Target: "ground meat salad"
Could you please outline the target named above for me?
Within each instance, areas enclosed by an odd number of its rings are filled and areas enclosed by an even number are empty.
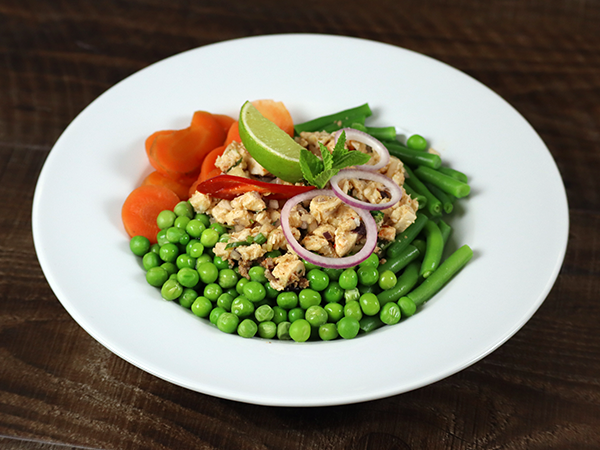
[[[232,200],[214,198],[196,191],[189,200],[196,213],[207,213],[217,222],[229,227],[229,242],[218,242],[213,249],[214,254],[230,262],[229,266],[263,264],[267,278],[276,290],[304,285],[305,265],[288,246],[280,223],[281,209],[286,201],[280,200],[270,200],[268,195],[263,196],[257,192],[248,192]],[[359,216],[355,210],[334,196],[317,196],[308,202],[296,205],[291,212],[289,222],[293,235],[306,249],[327,257],[343,257],[359,250],[365,244],[365,231]],[[247,151],[240,142],[232,142],[214,163],[223,173],[278,184],[290,184],[275,177],[263,168]],[[391,241],[415,221],[419,203],[403,190],[401,200],[389,208],[383,210],[376,219],[379,241]],[[340,185],[341,189],[356,199],[372,203],[382,203],[387,200],[385,186],[375,181],[355,179],[344,179]],[[302,132],[296,141],[314,154],[319,154],[319,142],[330,149],[336,144],[333,135],[326,132]],[[398,158],[391,156],[388,163],[378,171],[402,187],[405,176],[403,164]],[[261,245],[255,242],[248,245],[230,245],[236,243],[247,243],[249,237],[257,238],[260,234],[266,239]],[[350,141],[347,146],[363,152],[367,151],[365,144]],[[265,254],[277,250],[283,254],[265,262]],[[376,253],[381,252],[378,245]]]

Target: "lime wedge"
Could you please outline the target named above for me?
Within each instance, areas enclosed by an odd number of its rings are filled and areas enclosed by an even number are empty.
[[[303,178],[299,162],[300,152],[303,147],[271,121],[264,117],[248,100],[241,108],[239,120],[239,133],[243,144],[252,157],[262,166],[272,174],[287,182],[294,183],[302,180]]]

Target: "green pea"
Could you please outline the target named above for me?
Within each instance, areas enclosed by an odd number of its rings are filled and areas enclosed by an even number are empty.
[[[185,254],[180,254],[177,258],[175,263],[178,268],[180,269],[185,268],[189,268],[193,269],[196,265],[196,259],[184,253]]]
[[[282,308],[278,306],[274,306],[272,307],[274,314],[272,321],[277,325],[288,320],[288,312]]]
[[[230,268],[229,263],[229,261],[225,259],[226,260],[223,259],[219,256],[215,256],[213,260],[213,263],[219,270],[224,269],[228,269]]]
[[[226,311],[222,308],[217,308],[213,309],[213,306],[211,301],[205,297],[199,295],[192,304],[191,309],[194,314],[199,317],[205,318],[210,316],[211,323],[216,324],[219,315]],[[212,316],[214,311],[214,317]]]
[[[162,297],[166,300],[171,301],[176,300],[183,292],[183,287],[178,281],[169,279],[162,285],[161,292]]]
[[[276,289],[271,286],[270,282],[268,282],[264,284],[264,285],[266,292],[266,297],[270,299],[276,299],[280,292]]]
[[[148,283],[152,286],[156,287],[160,287],[166,282],[169,277],[169,275],[166,270],[162,267],[158,266],[159,267],[154,267],[149,269],[146,273],[146,279]]]
[[[369,266],[377,268],[379,265],[379,258],[376,253],[372,253],[368,258],[359,264],[359,267],[365,267]]]
[[[359,302],[361,309],[364,314],[368,316],[373,316],[380,312],[380,304],[378,299],[376,295],[372,293],[367,293],[360,296]]]
[[[340,286],[338,282],[332,281],[329,285],[324,291],[323,296],[326,302],[340,302],[344,295],[344,290]]]
[[[169,227],[166,231],[166,237],[169,242],[175,244],[179,243],[181,238],[186,234],[185,231],[175,227],[176,226],[171,226],[173,227]]]
[[[226,232],[226,228],[222,224],[215,222],[213,223],[208,227],[216,231],[220,235]]]
[[[198,294],[194,289],[188,288],[184,288],[182,294],[179,298],[179,302],[182,307],[187,308],[189,309],[198,296]]]
[[[231,269],[228,268],[220,270],[218,279],[218,283],[223,289],[227,289],[232,288],[236,286],[238,281],[238,277],[236,273]]]
[[[320,267],[316,265],[303,260],[302,260],[305,267],[305,271],[308,272],[311,270],[316,269],[320,269]]]
[[[303,319],[299,319],[291,323],[289,330],[289,335],[291,339],[297,342],[306,342],[309,338],[311,334],[311,324],[307,320]]]
[[[177,279],[179,283],[183,286],[188,288],[192,288],[196,286],[199,282],[200,278],[198,272],[194,269],[187,267],[183,267],[178,271],[177,275]]]
[[[344,315],[344,306],[339,303],[329,303],[324,306],[324,310],[325,310],[328,316],[328,322],[337,323]]]
[[[259,266],[255,266],[251,268],[250,268],[248,272],[251,281],[256,281],[261,283],[265,283],[268,281],[264,273],[265,273],[265,269],[263,267]]]
[[[323,324],[327,322],[328,318],[328,314],[323,307],[317,305],[313,305],[307,309],[305,314],[305,318],[312,327],[318,327]]]
[[[353,288],[355,289],[345,290],[344,293],[344,297],[346,302],[353,301],[358,301],[358,298],[359,300],[361,294],[357,288]]]
[[[407,147],[410,149],[415,150],[424,151],[428,149],[428,144],[426,139],[420,135],[416,134],[414,134],[407,139]]]
[[[206,228],[202,233],[200,237],[200,240],[202,244],[206,247],[214,247],[215,245],[218,241],[219,237],[219,233],[215,230],[211,228]]]
[[[191,219],[194,217],[194,213],[193,208],[189,202],[187,201],[180,201],[174,208],[173,212],[178,216],[183,216],[188,218]]]
[[[166,229],[162,229],[164,230],[160,230],[157,234],[157,243],[159,246],[159,247],[168,243],[170,243],[169,242],[166,237]]]
[[[305,317],[305,310],[299,307],[297,307],[288,311],[287,316],[287,320],[292,323],[297,320],[304,319]]]
[[[149,251],[157,254],[158,255],[159,253],[160,245],[157,243],[153,244],[152,244]]]
[[[386,270],[380,275],[379,282],[379,287],[384,290],[388,290],[394,288],[397,282],[397,278],[395,273],[390,270]]]
[[[277,336],[279,340],[291,340],[291,338],[289,334],[289,330],[291,325],[291,323],[286,321],[284,321],[277,324]]]
[[[358,332],[359,332],[360,326],[359,320],[354,317],[350,317],[346,316],[338,321],[337,326],[337,330],[340,336],[345,339],[351,339],[357,336]]]
[[[246,279],[248,278],[241,277],[238,281],[236,285],[236,290],[240,296],[244,294],[243,287],[251,280]]]
[[[351,302],[347,302],[344,306],[344,316],[347,317],[351,317],[357,319],[355,320],[359,320],[363,317],[363,313],[362,310],[358,301],[349,301]]]
[[[329,278],[327,274],[323,271],[318,269],[311,269],[306,276],[309,283],[310,288],[316,291],[322,291],[326,289],[329,284]]]
[[[203,295],[207,298],[212,301],[217,301],[217,299],[221,296],[223,292],[221,286],[215,283],[210,283],[205,286],[203,293]]]
[[[379,277],[379,273],[376,267],[372,266],[364,266],[360,267],[357,274],[358,276],[359,283],[365,286],[371,286],[377,283]]]
[[[342,272],[339,278],[339,284],[342,289],[348,290],[356,288],[358,284],[358,277],[354,269],[347,269]]]
[[[272,307],[267,304],[265,304],[260,306],[256,309],[254,314],[257,321],[259,322],[270,321],[272,320],[274,316],[274,312],[272,308]]]
[[[196,270],[198,271],[201,281],[206,284],[214,283],[218,278],[219,272],[216,266],[211,262],[205,262],[197,265]]]
[[[246,338],[250,338],[254,337],[257,333],[258,329],[258,325],[254,321],[250,319],[245,319],[237,326],[237,332],[241,337]]]
[[[209,320],[212,324],[216,325],[218,320],[220,316],[221,315],[226,312],[223,308],[219,307],[215,307],[210,311],[209,316]],[[203,297],[198,297],[201,298]]]
[[[246,318],[250,316],[254,313],[255,309],[254,304],[250,300],[243,296],[240,296],[233,300],[231,307],[231,312],[240,317],[241,318]]]
[[[185,232],[186,230],[187,225],[190,221],[191,220],[189,217],[185,216],[180,216],[175,219],[174,223],[174,227],[180,229]]]
[[[221,307],[227,311],[231,311],[231,306],[233,301],[235,297],[227,293],[223,293],[218,297],[217,302],[216,301],[217,306]]]
[[[401,309],[395,302],[389,302],[385,304],[382,307],[379,318],[380,316],[381,321],[388,325],[392,325],[398,323],[401,318]]]
[[[191,219],[186,225],[185,230],[191,237],[195,238],[199,238],[204,230],[206,229],[206,226],[200,221],[196,219]]]
[[[172,243],[168,243],[162,246],[161,246],[160,250],[159,255],[162,260],[166,262],[175,262],[179,253],[179,247]]]
[[[288,292],[281,292],[277,297],[277,305],[286,310],[290,310],[298,306],[298,295],[294,292],[290,291]]]
[[[169,280],[179,281],[177,279],[177,273],[174,273],[169,276]]]
[[[227,243],[228,243],[230,239],[230,235],[226,233],[224,233],[220,235],[218,242]]]
[[[400,308],[402,316],[407,317],[409,317],[413,315],[416,311],[416,305],[413,300],[407,297],[402,297],[397,301],[398,305]]]
[[[196,264],[197,266],[196,268],[197,270],[199,265],[207,262],[211,262],[213,261],[213,257],[211,257],[208,253],[204,253],[198,257],[197,258]]]
[[[156,221],[158,226],[160,230],[164,230],[170,227],[172,227],[177,216],[173,211],[167,210],[162,210],[158,215]]]
[[[233,313],[227,312],[223,312],[219,317],[217,321],[217,325],[218,329],[226,333],[230,334],[236,331],[239,324],[239,317]]]
[[[191,240],[190,241],[186,247],[186,253],[190,256],[197,259],[198,258],[203,255],[204,249],[204,247],[199,240]]]
[[[130,239],[129,246],[130,244],[130,250],[137,256],[144,256],[150,249],[150,243],[149,239],[143,236],[135,236]]]
[[[327,323],[319,326],[318,333],[320,338],[324,341],[328,341],[336,339],[339,335],[337,329],[336,324],[332,323]]]
[[[262,338],[267,339],[271,339],[276,336],[277,330],[277,326],[274,322],[270,321],[260,322],[258,325],[258,335]]]
[[[321,269],[329,276],[330,281],[338,281],[340,277],[341,274],[343,273],[344,269],[343,269],[323,268],[325,269]]]
[[[176,265],[170,262],[166,262],[162,264],[161,263],[161,267],[167,272],[167,275],[168,277],[178,272]]]
[[[189,235],[186,233],[184,233],[182,237],[180,239],[178,243],[182,247],[181,251],[184,252],[188,243],[189,243],[191,239]]]
[[[210,219],[208,215],[204,213],[196,213],[193,219],[200,221],[207,229],[210,225]]]
[[[150,251],[144,255],[143,254],[142,263],[143,267],[146,271],[154,267],[159,267],[162,262],[158,254]]]
[[[314,290],[310,289],[303,289],[298,295],[300,307],[304,309],[308,309],[311,305],[320,305],[321,301],[321,297],[320,293]]]
[[[244,285],[243,290],[244,296],[246,296],[249,300],[253,302],[257,302],[263,300],[266,296],[266,291],[264,287],[260,282],[254,281],[250,281]]]

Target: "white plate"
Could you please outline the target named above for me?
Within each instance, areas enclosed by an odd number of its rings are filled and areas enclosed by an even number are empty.
[[[461,72],[428,57],[390,45],[346,37],[289,34],[247,38],[205,46],[161,61],[123,80],[90,104],[68,127],[49,154],[36,187],[33,209],[33,233],[38,257],[49,284],[65,308],[88,333],[113,352],[138,367],[172,383],[213,396],[264,405],[311,406],[343,404],[381,398],[419,388],[460,371],[492,352],[523,326],[545,299],[557,276],[564,257],[568,231],[568,212],[565,192],[557,167],[541,139],[523,118],[494,92]],[[222,333],[174,303],[163,301],[158,291],[146,284],[140,264],[128,250],[128,239],[120,220],[120,209],[125,198],[150,170],[144,151],[143,140],[155,130],[187,127],[195,109],[235,115],[244,101],[270,97],[285,102],[297,122],[368,102],[374,111],[371,125],[394,125],[424,135],[442,155],[444,162],[469,174],[473,192],[450,220],[455,229],[450,246],[469,244],[476,255],[463,271],[412,318],[359,339],[300,344],[244,338]]]

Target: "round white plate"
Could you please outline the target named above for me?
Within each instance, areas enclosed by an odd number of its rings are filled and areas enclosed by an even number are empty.
[[[140,368],[170,382],[209,395],[257,404],[289,406],[335,405],[376,399],[413,390],[458,372],[492,352],[521,328],[543,302],[557,277],[565,253],[568,230],[568,212],[565,191],[557,168],[544,143],[522,116],[496,94],[464,73],[428,57],[387,44],[346,37],[289,34],[247,38],[210,45],[183,53],[150,66],[120,82],[95,100],[69,125],[48,156],[36,188],[33,209],[33,235],[40,264],[51,287],[68,312],[93,337],[116,354]],[[120,216],[122,202],[151,170],[145,154],[144,139],[156,130],[188,127],[193,112],[200,109],[235,116],[244,101],[263,98],[284,101],[296,123],[368,102],[374,111],[369,123],[375,126],[393,125],[424,135],[441,154],[445,163],[468,174],[473,191],[449,219],[455,231],[448,246],[471,245],[475,256],[462,272],[412,318],[355,340],[299,344],[228,336],[174,303],[162,300],[158,291],[147,284],[139,261],[130,252]]]

